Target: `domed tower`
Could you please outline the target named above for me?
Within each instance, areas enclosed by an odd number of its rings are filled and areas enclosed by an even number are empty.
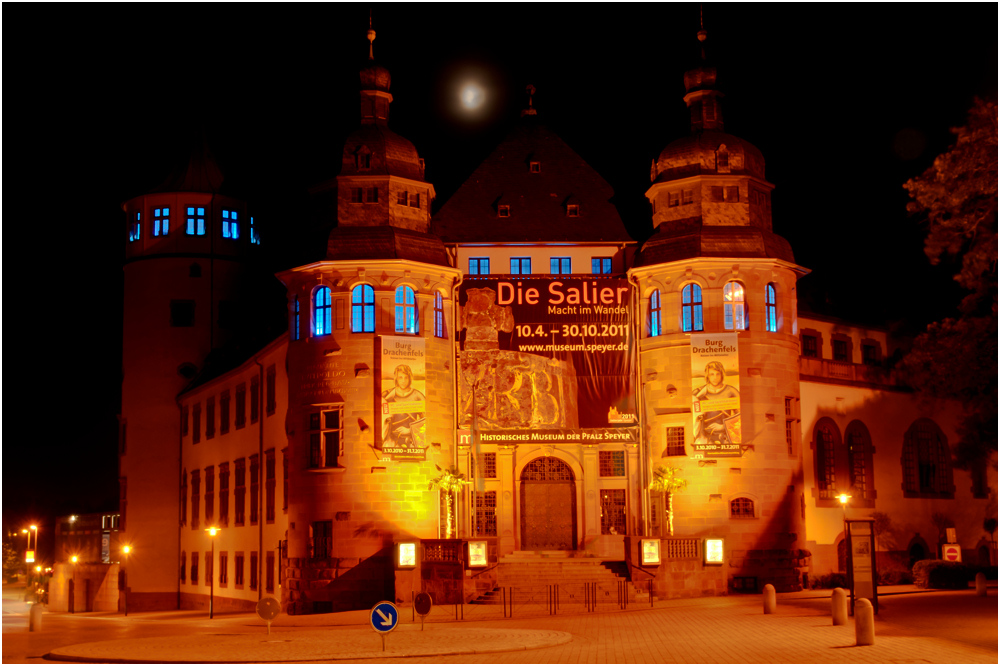
[[[129,605],[134,610],[170,609],[178,606],[180,441],[183,424],[178,417],[177,396],[200,370],[209,354],[227,344],[238,332],[247,310],[241,291],[251,273],[260,237],[247,203],[224,192],[224,176],[203,141],[183,167],[152,191],[122,203],[126,218],[125,240],[120,477],[121,542],[132,546],[138,555],[128,562]]]
[[[676,537],[723,538],[725,565],[704,570],[703,593],[759,588],[770,582],[780,590],[798,589],[807,552],[801,551],[803,484],[797,420],[799,397],[796,280],[808,271],[795,264],[790,244],[772,231],[770,198],[773,187],[765,178],[763,155],[749,142],[724,132],[721,92],[716,88],[717,72],[705,56],[706,31],[700,30],[701,62],[683,75],[691,120],[690,135],[668,144],[651,166],[651,185],[646,194],[652,206],[655,233],[645,242],[629,274],[637,288],[641,311],[640,362],[651,481],[657,467],[675,468],[690,485],[673,495],[673,525]],[[669,522],[661,493],[652,492],[647,517],[652,532],[667,535]]]
[[[375,63],[370,46],[369,61],[361,71],[360,127],[346,139],[337,180],[337,226],[330,232],[325,259],[278,274],[287,288],[290,322],[288,357],[289,404],[286,430],[289,436],[288,583],[282,587],[286,612],[296,614],[369,607],[381,599],[410,598],[407,573],[392,571],[391,546],[400,539],[440,538],[444,524],[439,495],[428,490],[429,480],[454,463],[455,332],[453,310],[460,272],[452,267],[442,241],[428,232],[434,187],[424,179],[424,164],[413,145],[387,128],[391,97],[389,71]]]

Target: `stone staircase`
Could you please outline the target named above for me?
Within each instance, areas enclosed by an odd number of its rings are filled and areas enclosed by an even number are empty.
[[[597,583],[600,589],[615,594],[618,584],[627,580],[627,565],[623,562],[603,561],[599,558],[577,551],[516,551],[501,557],[497,568],[497,587],[469,603],[476,604],[501,604],[501,588],[529,589],[542,590],[548,585],[558,584],[562,593],[567,593],[571,590],[582,593],[584,583]],[[649,602],[648,590],[636,588],[631,581],[627,583],[630,602]]]

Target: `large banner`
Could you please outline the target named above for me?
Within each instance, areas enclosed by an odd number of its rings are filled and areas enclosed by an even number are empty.
[[[466,278],[460,289],[461,326],[464,330],[461,381],[461,427],[473,427],[472,386],[476,385],[476,428],[481,432],[536,430],[559,431],[557,441],[586,441],[589,428],[594,430],[592,441],[613,441],[605,435],[608,428],[623,428],[637,424],[632,382],[631,347],[631,286],[624,278],[556,275],[500,278]]]
[[[738,333],[721,334],[691,334],[692,411],[694,432],[693,445],[696,457],[739,457],[741,453],[742,434],[740,416],[740,383],[738,341]]]
[[[420,337],[381,336],[380,409],[381,434],[380,441],[383,456],[396,461],[423,461],[426,457],[426,386],[425,341]]]

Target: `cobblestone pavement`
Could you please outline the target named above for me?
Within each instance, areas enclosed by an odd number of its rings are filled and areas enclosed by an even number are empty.
[[[367,611],[312,616],[278,617],[269,637],[262,621],[249,614],[218,615],[210,621],[204,611],[179,611],[122,616],[117,614],[45,614],[43,632],[27,633],[27,618],[4,600],[3,663],[42,662],[45,654],[51,660],[117,662],[322,662],[342,660],[359,663],[997,663],[997,588],[991,588],[987,597],[976,597],[973,591],[935,591],[881,596],[874,646],[855,647],[853,619],[846,626],[832,627],[828,591],[779,595],[777,613],[764,616],[759,595],[656,602],[655,608],[635,607],[622,611],[501,618],[491,609],[464,608],[465,621],[454,622],[454,607],[436,607],[422,632],[419,620],[413,624],[409,607],[401,607],[401,625],[386,638],[386,651],[382,653],[381,638],[368,626]]]

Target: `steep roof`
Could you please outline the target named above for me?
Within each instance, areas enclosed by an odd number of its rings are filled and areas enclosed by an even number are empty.
[[[326,259],[333,260],[364,260],[403,259],[444,266],[449,266],[447,253],[440,239],[430,234],[392,226],[337,226],[330,232]]]
[[[614,192],[608,183],[551,130],[540,124],[534,116],[526,116],[432,218],[432,230],[446,242],[522,242],[528,240],[541,242],[632,242],[615,207],[610,202]],[[569,217],[566,210],[569,204],[579,205],[579,217]],[[500,205],[510,205],[510,217],[499,218],[498,211]],[[531,171],[531,162],[538,162],[538,172]]]

